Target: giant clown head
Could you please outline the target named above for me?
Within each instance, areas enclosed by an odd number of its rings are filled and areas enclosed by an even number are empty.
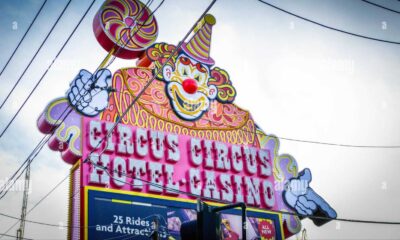
[[[154,64],[157,79],[166,82],[166,93],[170,101],[170,104],[177,116],[185,120],[192,121],[199,119],[205,113],[210,110],[212,103],[216,100],[221,103],[232,103],[236,95],[236,92],[230,81],[227,72],[217,67],[213,68],[214,61],[209,55],[211,39],[212,27],[215,23],[215,18],[211,15],[206,15],[195,30],[193,36],[187,43],[183,43],[181,49],[171,57],[170,61],[166,62],[177,47],[164,43],[157,43],[150,47],[146,52],[147,56]]]

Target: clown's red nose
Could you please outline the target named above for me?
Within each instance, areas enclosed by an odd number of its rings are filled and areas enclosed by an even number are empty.
[[[183,88],[187,93],[192,94],[196,92],[198,88],[197,83],[194,79],[185,79],[182,83]]]

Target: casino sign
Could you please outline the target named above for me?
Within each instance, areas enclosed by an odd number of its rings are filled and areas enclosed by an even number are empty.
[[[69,217],[69,239],[100,239],[132,237],[147,240],[154,229],[154,219],[158,219],[159,239],[180,239],[180,228],[183,223],[196,219],[196,200],[201,199],[212,206],[243,202],[247,205],[247,239],[284,239],[301,231],[301,219],[314,216],[324,216],[326,220],[311,219],[319,226],[336,217],[336,212],[310,187],[311,173],[309,169],[299,170],[296,160],[291,155],[279,153],[279,139],[273,135],[265,133],[255,122],[251,114],[234,103],[237,91],[227,71],[215,65],[215,61],[210,55],[211,37],[217,20],[211,15],[205,15],[191,34],[190,38],[179,47],[163,42],[155,42],[158,34],[157,21],[146,6],[137,0],[106,0],[94,18],[93,28],[96,38],[102,47],[111,55],[127,59],[138,59],[136,66],[121,69],[112,74],[108,69],[103,68],[93,73],[82,69],[71,83],[66,95],[50,102],[38,119],[38,129],[45,134],[53,134],[48,144],[51,149],[61,152],[62,160],[71,165]],[[221,214],[221,239],[242,239],[240,210],[232,209]],[[61,121],[67,112],[69,116]]]

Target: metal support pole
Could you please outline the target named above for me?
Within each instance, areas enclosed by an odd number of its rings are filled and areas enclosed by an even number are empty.
[[[216,213],[221,211],[238,207],[240,207],[242,211],[242,239],[245,240],[247,239],[246,232],[247,227],[246,216],[246,204],[242,203],[238,203],[234,204],[218,207],[212,209],[212,211]]]

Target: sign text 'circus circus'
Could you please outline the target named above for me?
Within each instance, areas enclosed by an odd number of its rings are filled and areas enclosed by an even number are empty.
[[[107,132],[115,123],[84,118],[84,133],[87,137],[83,141],[84,158],[88,157],[90,161],[84,165],[84,185],[91,185],[104,186],[110,188],[153,193],[190,198],[187,193],[193,197],[198,196],[231,202],[244,202],[252,206],[274,209],[275,203],[271,155],[268,150],[242,145],[236,145],[215,141],[195,138],[185,135],[180,135],[153,130],[144,129],[119,123],[111,135],[107,136]],[[106,138],[106,142],[101,140]],[[102,168],[107,167],[107,171]]]

